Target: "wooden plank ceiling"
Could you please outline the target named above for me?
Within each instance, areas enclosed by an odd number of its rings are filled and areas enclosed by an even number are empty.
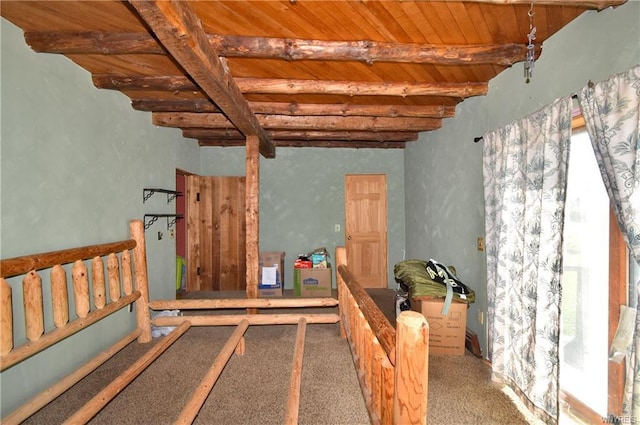
[[[120,91],[131,99],[133,109],[149,112],[155,125],[181,128],[185,138],[196,138],[202,146],[244,146],[247,135],[259,137],[261,155],[274,158],[276,146],[370,148],[403,148],[405,143],[417,140],[418,133],[438,129],[444,119],[454,116],[456,105],[468,97],[487,95],[488,82],[503,70],[525,60],[531,23],[535,26],[536,59],[543,52],[543,42],[585,11],[620,5],[627,0],[577,1],[546,0],[402,1],[297,1],[144,1],[54,1],[14,0],[1,2],[0,14],[23,30],[27,44],[36,52],[62,54],[91,73],[95,87]]]

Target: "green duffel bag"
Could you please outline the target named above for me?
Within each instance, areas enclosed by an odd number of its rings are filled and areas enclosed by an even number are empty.
[[[411,298],[430,297],[447,297],[447,285],[441,282],[432,279],[426,268],[429,262],[435,262],[432,260],[426,260],[413,259],[409,260],[404,260],[394,265],[394,275],[396,282],[405,285],[408,289]],[[475,303],[475,293],[472,289],[466,294],[462,294],[453,292],[453,299],[469,303]],[[455,273],[455,268],[449,266],[448,270]]]

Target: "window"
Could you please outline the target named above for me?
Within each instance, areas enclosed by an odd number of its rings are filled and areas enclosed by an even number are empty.
[[[627,257],[626,248],[611,209],[609,199],[604,187],[586,129],[574,128],[572,139],[568,176],[564,234],[561,326],[560,347],[560,382],[561,396],[565,409],[590,422],[599,422],[610,413],[619,414],[622,393],[621,389],[623,376],[621,366],[608,361],[609,345],[617,326],[620,304],[627,304]],[[570,423],[567,417],[561,418],[561,423]]]

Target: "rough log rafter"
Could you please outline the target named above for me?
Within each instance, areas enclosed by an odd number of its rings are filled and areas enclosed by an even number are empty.
[[[290,38],[276,38],[222,35],[207,35],[210,45],[220,56],[269,59],[280,59],[289,61],[300,60],[353,61],[369,63],[384,62],[434,64],[441,65],[493,64],[508,66],[526,59],[527,44],[438,45],[377,42],[368,40],[348,41],[327,41]],[[99,32],[77,33],[46,33],[30,32],[25,34],[26,41],[36,52],[67,54],[99,54],[110,55],[133,54],[166,54],[165,50],[149,34],[139,33],[111,33]]]
[[[267,130],[269,137],[275,141],[291,140],[312,141],[336,141],[340,140],[351,141],[413,141],[418,139],[418,132],[394,131],[335,131],[313,130]],[[221,141],[228,140],[238,140],[242,138],[242,134],[236,130],[230,129],[217,129],[187,128],[182,131],[183,137],[187,138],[217,140]]]
[[[347,104],[307,104],[272,102],[248,102],[254,113],[265,114],[301,116],[327,115],[336,116],[370,116],[407,117],[424,117],[441,118],[454,116],[456,107],[436,105],[415,106],[411,105],[369,105]],[[148,99],[132,100],[132,107],[137,110],[152,112],[222,112],[213,103],[205,99],[184,100]]]
[[[441,126],[441,119],[433,118],[412,118],[402,117],[398,118],[386,117],[339,117],[323,116],[311,117],[305,116],[299,117],[276,115],[270,115],[258,114],[257,119],[265,129],[283,129],[312,130],[320,128],[330,130],[388,131],[396,131],[400,129],[407,131],[425,131],[437,129]],[[196,113],[152,113],[152,120],[155,125],[182,128],[214,128],[225,129],[232,128],[233,124],[222,114]]]
[[[313,80],[242,78],[236,78],[235,82],[242,93],[265,94],[332,94],[354,96],[438,96],[462,98],[485,95],[488,90],[488,83],[482,82],[450,83],[392,82],[368,82]],[[184,91],[199,91],[199,87],[184,76],[129,76],[97,74],[92,77],[95,86],[102,89],[125,90],[158,90],[175,92]]]
[[[344,148],[391,149],[404,149],[406,145],[404,141],[394,141],[356,140],[352,141],[344,140],[331,141],[323,140],[274,140],[276,147],[297,147],[306,148],[310,147],[325,148]],[[198,139],[199,146],[235,147],[245,146],[245,140],[241,139],[228,140],[208,139]]]

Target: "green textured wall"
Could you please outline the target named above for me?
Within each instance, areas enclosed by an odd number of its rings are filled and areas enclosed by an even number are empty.
[[[416,258],[432,257],[456,266],[460,278],[477,291],[477,302],[469,309],[468,326],[479,334],[483,349],[486,353],[486,323],[481,325],[478,320],[478,310],[486,312],[486,261],[484,253],[476,251],[476,238],[484,235],[484,200],[482,178],[482,143],[474,143],[474,138],[532,113],[558,98],[572,94],[587,84],[589,80],[600,81],[613,74],[625,71],[640,62],[640,2],[629,2],[621,7],[600,12],[591,11],[582,15],[544,43],[542,55],[535,65],[533,78],[528,85],[524,81],[522,64],[517,64],[502,73],[490,82],[488,96],[468,99],[458,106],[455,118],[446,120],[440,130],[421,134],[419,142],[408,146],[405,155],[405,169],[407,257]]]
[[[129,238],[128,223],[131,218],[141,218],[145,212],[172,212],[166,201],[157,195],[143,206],[142,187],[175,187],[175,167],[199,172],[199,148],[196,142],[183,140],[178,130],[157,128],[151,124],[150,114],[136,112],[131,108],[129,100],[118,92],[100,91],[93,86],[89,74],[62,56],[33,53],[25,44],[22,31],[4,19],[0,23],[1,45],[1,108],[0,175],[0,257],[6,258],[32,253],[36,249],[41,252]],[[77,368],[79,362],[84,362],[120,338],[135,326],[135,315],[126,311],[115,314],[102,323],[92,326],[91,334],[83,332],[69,338],[42,356],[38,355],[3,372],[0,385],[2,416],[17,407],[17,403],[43,389],[33,383],[49,385]],[[155,224],[147,233],[150,288],[152,298],[170,298],[175,296],[175,242],[166,238],[160,241],[153,237],[160,230],[166,230],[166,224]],[[14,289],[14,305],[21,306],[21,283],[13,278],[10,283]],[[22,308],[15,309],[14,318],[18,326],[23,319]],[[45,317],[51,318],[48,294],[45,294]],[[16,335],[16,345],[24,340],[24,335]]]
[[[402,259],[404,245],[404,155],[403,150],[365,149],[277,148],[276,158],[270,159],[260,158],[260,194],[259,205],[260,251],[285,251],[285,289],[293,289],[293,262],[298,254],[306,253],[317,247],[326,247],[333,259],[336,246],[344,245],[344,174],[386,174],[388,199],[388,246],[389,286],[395,288],[392,271],[393,265]],[[206,175],[244,175],[244,148],[202,148],[202,173]],[[340,232],[335,232],[335,224],[340,225]],[[332,281],[335,287],[335,274]]]

